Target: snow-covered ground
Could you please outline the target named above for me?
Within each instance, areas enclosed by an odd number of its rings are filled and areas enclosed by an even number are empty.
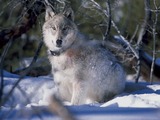
[[[122,120],[160,120],[160,83],[155,83],[151,85],[143,81],[136,84],[132,81],[128,80],[126,84],[126,90],[121,94],[117,96],[113,99],[105,103],[101,104],[92,104],[77,106],[72,106],[66,105],[68,109],[72,112],[74,116],[78,117],[80,119],[105,120],[103,119]],[[49,97],[51,96],[54,89],[53,81],[51,76],[41,76],[39,77],[26,77],[21,80],[18,85],[14,90],[12,94],[9,95],[9,98],[1,108],[0,111],[0,119],[16,120],[19,119],[48,119],[60,119],[53,115],[47,110],[47,106],[49,101]],[[14,74],[9,73],[4,70],[4,86],[3,90],[4,96],[7,96],[9,91],[11,90],[15,83],[19,80],[19,76]],[[35,109],[41,112],[37,115]]]

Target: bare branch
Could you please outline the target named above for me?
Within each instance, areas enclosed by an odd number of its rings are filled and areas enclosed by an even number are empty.
[[[3,78],[3,66],[4,60],[6,56],[6,55],[8,52],[8,51],[12,44],[12,39],[10,40],[9,41],[2,54],[0,58],[0,75],[1,79],[0,88],[0,102],[2,102],[3,88],[4,87],[3,84],[4,83]]]
[[[9,98],[13,92],[14,90],[17,86],[22,80],[26,75],[27,73],[28,75],[28,72],[32,69],[33,65],[36,61],[38,57],[43,44],[42,40],[39,44],[37,51],[36,50],[35,55],[31,63],[28,68],[27,68],[25,73],[21,76],[20,77],[18,81],[16,82],[12,88],[4,98],[4,100],[3,98],[0,102],[0,106],[1,106],[6,103]]]
[[[136,35],[138,31],[139,25],[137,25],[135,30],[130,40],[130,43],[132,43],[134,38],[135,38]]]
[[[29,95],[28,97],[26,93],[18,84],[17,87],[20,91],[24,97],[26,101],[26,102],[31,103]],[[37,113],[37,115],[41,120],[42,118],[42,117],[39,113],[38,109],[35,109],[31,104],[31,109]],[[36,90],[37,90],[37,89],[36,88]]]
[[[139,54],[138,56],[137,52],[131,45],[122,35],[120,31],[113,20],[111,18],[111,24],[113,27],[117,32],[120,37],[122,42],[124,43],[122,44],[126,44],[130,50],[135,56],[138,60],[139,58]],[[94,5],[95,8],[100,11],[107,17],[109,17],[109,16],[106,10],[103,9],[96,1],[92,0],[90,0]]]
[[[110,34],[111,26],[111,9],[110,0],[107,0],[106,5],[107,3],[107,7],[108,17],[108,23],[105,35],[105,40],[109,39],[108,38],[109,32]]]
[[[49,107],[53,113],[55,113],[64,120],[75,120],[75,118],[74,118],[72,114],[71,116],[71,114],[67,108],[63,106],[62,102],[55,96],[53,96],[51,100],[51,102],[49,106]]]
[[[137,84],[140,76],[141,66],[140,51],[142,45],[142,41],[146,41],[146,37],[148,36],[147,25],[149,21],[151,18],[150,19],[151,15],[151,14],[149,10],[150,8],[150,0],[146,0],[144,1],[145,7],[145,16],[144,21],[141,27],[138,38],[137,43],[137,48],[136,48],[138,51],[139,60],[138,58],[137,61],[138,59],[137,64],[137,73],[135,81]]]
[[[150,5],[150,0],[144,0],[145,8],[145,17],[142,25],[141,26],[141,27],[138,38],[137,43],[138,45],[142,44],[142,40],[144,43],[145,41],[147,37],[148,32],[147,34],[148,30],[147,32],[148,27],[147,26],[151,19]]]
[[[31,6],[23,16],[22,18],[17,25],[14,26],[10,29],[5,29],[0,31],[0,48],[1,48],[8,43],[11,38],[13,39],[11,40],[14,40],[19,37],[24,33],[25,33],[30,29],[31,29],[34,24],[36,23],[37,17],[39,15],[43,12],[45,11],[45,6],[43,2],[39,0],[38,2],[38,0],[32,5],[34,6]]]
[[[156,55],[156,29],[158,18],[158,13],[157,12],[153,12],[155,13],[155,19],[153,25],[152,31],[153,37],[153,48],[152,55],[153,53],[152,58],[152,62],[150,74],[150,82],[152,85],[153,79],[153,75],[155,63]],[[155,0],[154,0],[154,4],[156,11],[158,9],[156,4]]]

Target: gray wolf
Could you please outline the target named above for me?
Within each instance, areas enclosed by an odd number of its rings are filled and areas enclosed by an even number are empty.
[[[56,94],[59,95],[60,99],[62,100],[71,102],[71,104],[76,105],[107,101],[124,90],[125,84],[125,73],[122,67],[112,53],[105,48],[98,42],[89,40],[80,33],[74,21],[74,14],[71,8],[61,13],[56,14],[49,6],[46,10],[45,22],[43,26],[43,34],[44,42],[48,49],[49,53],[49,59],[52,66],[52,71],[54,79],[55,84],[57,88]]]

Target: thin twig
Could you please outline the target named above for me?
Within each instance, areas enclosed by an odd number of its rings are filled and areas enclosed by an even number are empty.
[[[28,68],[27,68],[25,73],[21,76],[20,77],[18,80],[17,82],[16,80],[16,82],[12,88],[4,98],[5,99],[1,100],[0,105],[1,106],[5,104],[6,103],[13,92],[14,90],[17,86],[22,80],[29,72],[32,68],[38,57],[43,44],[43,43],[44,42],[40,41],[37,51],[36,50],[35,55],[31,63]]]
[[[36,23],[37,17],[37,16],[36,15],[39,15],[43,12],[45,11],[45,6],[43,2],[39,0],[35,0],[37,1],[32,5],[30,9],[28,9],[26,13],[25,12],[20,22],[11,28],[9,29],[4,29],[0,31],[0,48],[1,48],[6,45],[11,38],[13,39],[11,40],[14,40],[19,37],[24,33],[25,33]],[[35,16],[35,12],[36,14]]]
[[[2,102],[3,88],[4,81],[3,76],[4,78],[3,73],[3,66],[4,60],[8,52],[8,51],[12,44],[12,39],[10,40],[9,41],[6,47],[5,47],[0,59],[0,74],[1,80],[0,93],[0,102]]]
[[[153,53],[152,58],[152,62],[150,74],[150,82],[152,85],[153,81],[153,75],[155,63],[156,55],[156,29],[158,18],[158,13],[157,12],[153,12],[155,13],[155,20],[153,24],[152,32],[153,36],[153,48],[152,55]],[[155,0],[154,1],[155,10],[156,9],[158,9],[156,5],[156,4]]]
[[[110,0],[107,0],[106,5],[107,3],[107,7],[108,17],[108,22],[106,31],[105,36],[105,40],[108,40],[108,38],[111,28],[111,7]]]
[[[62,103],[57,97],[53,95],[51,101],[50,105],[49,106],[49,107],[53,113],[55,113],[64,120],[76,120],[66,107],[64,107]]]
[[[138,56],[137,52],[126,39],[122,36],[120,31],[112,19],[112,26],[114,27],[122,41],[129,47],[130,51],[134,54],[137,59],[139,59],[139,54]]]
[[[130,43],[132,43],[134,38],[135,38],[139,28],[139,25],[137,25],[135,30],[130,40],[129,39]]]
[[[150,13],[151,15],[150,10],[150,0],[146,0],[144,1],[145,7],[145,17],[142,25],[141,26],[141,27],[138,38],[137,43],[137,44],[141,44],[144,36],[145,32],[148,32],[146,31],[147,29],[147,25],[150,19],[151,16]]]
[[[17,87],[25,98],[25,99],[27,103],[31,103],[30,98],[31,97],[28,97],[25,91],[18,85],[17,86]],[[39,113],[38,109],[35,109],[31,104],[31,109],[35,111],[37,113]],[[39,119],[43,120],[41,115],[39,114],[36,115],[40,118]]]
[[[137,68],[136,73],[137,71],[136,76],[135,82],[138,83],[139,77],[140,77],[141,67],[141,61],[140,52],[142,44],[142,41],[146,38],[144,38],[147,33],[148,35],[147,30],[147,24],[150,18],[149,19],[150,15],[150,10],[149,12],[150,6],[150,0],[146,0],[144,1],[145,7],[145,16],[143,24],[142,23],[138,38],[137,43],[137,48],[136,49],[138,50],[138,54],[139,58],[137,60]]]
[[[123,42],[129,47],[130,51],[134,54],[137,59],[139,59],[139,54],[138,56],[137,52],[131,45],[122,35],[120,31],[114,21],[111,19],[111,23],[113,27],[117,32]],[[94,5],[94,7],[102,12],[103,12],[106,17],[109,17],[106,10],[103,9],[96,1],[92,0],[90,0]]]

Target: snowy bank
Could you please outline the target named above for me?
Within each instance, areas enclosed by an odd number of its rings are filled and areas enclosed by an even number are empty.
[[[141,82],[137,84],[131,81],[127,81],[126,89],[123,94],[118,95],[113,99],[105,103],[101,104],[92,104],[77,106],[67,106],[73,115],[79,118],[84,119],[91,119],[100,120],[105,118],[114,120],[118,119],[119,120],[159,120],[160,116],[160,83],[155,83],[151,85],[145,82]],[[47,107],[49,100],[49,98],[52,94],[55,88],[54,87],[53,81],[51,76],[42,76],[38,77],[26,77],[21,80],[18,86],[14,89],[13,93],[9,97],[9,98],[1,108],[0,118],[5,119],[15,120],[20,119],[39,119],[40,116],[45,119],[52,119],[53,117],[59,119],[51,114]],[[4,75],[3,82],[4,86],[3,90],[4,92],[3,97],[5,97],[19,79],[19,76],[4,71]]]

